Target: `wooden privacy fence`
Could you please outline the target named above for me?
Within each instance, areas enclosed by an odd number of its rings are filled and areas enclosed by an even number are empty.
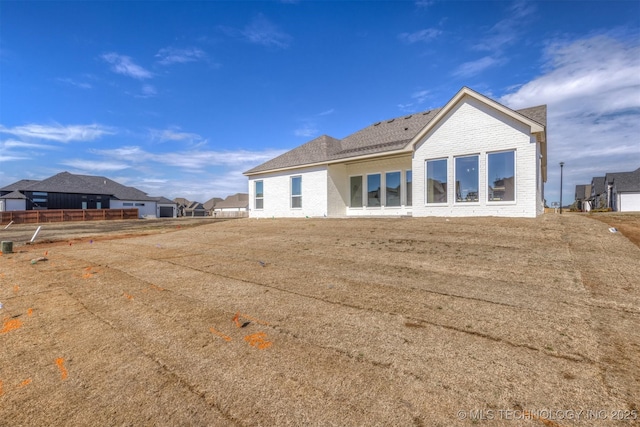
[[[138,208],[129,208],[127,209],[91,209],[87,210],[79,209],[47,210],[12,211],[0,212],[0,224],[12,222],[16,224],[77,221],[110,220],[138,219]]]
[[[211,215],[217,218],[245,218],[249,216],[248,212],[246,211],[216,211]]]

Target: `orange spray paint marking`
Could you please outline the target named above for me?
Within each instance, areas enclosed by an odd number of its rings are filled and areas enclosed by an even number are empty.
[[[238,311],[233,318],[232,321],[234,321],[234,322],[239,329],[241,326],[240,322],[239,321],[240,314]]]
[[[267,335],[263,331],[255,334],[249,335],[244,337],[244,340],[248,342],[252,346],[256,347],[261,350],[271,347],[272,342],[266,340]]]
[[[135,298],[132,295],[128,294],[125,292],[123,292],[123,297],[124,295],[127,299],[132,300]]]
[[[160,291],[164,291],[165,289],[156,285],[152,284],[148,287],[151,289],[154,289]]]
[[[93,277],[93,273],[84,273],[82,276],[83,279],[88,279]]]
[[[21,382],[21,385],[20,383],[19,387],[23,387],[28,385],[33,381],[29,378]]]
[[[16,293],[19,291],[20,287],[18,285],[14,285],[13,288],[13,292]]]
[[[19,328],[22,326],[22,322],[18,319],[12,319],[6,318],[8,319],[4,319],[3,325],[3,329],[1,331],[0,329],[0,334],[8,332]]]
[[[1,380],[0,383],[0,396],[2,396],[4,394],[3,389],[3,384]]]
[[[30,316],[33,314],[33,309],[31,308],[30,307],[27,311],[27,315]]]
[[[211,327],[210,330],[212,333],[224,339],[225,341],[229,342],[233,339],[232,338],[219,331],[218,331]]]
[[[66,380],[68,376],[68,372],[64,365],[64,359],[62,358],[57,358],[56,361],[56,363],[58,367],[61,372],[61,378],[62,380]]]

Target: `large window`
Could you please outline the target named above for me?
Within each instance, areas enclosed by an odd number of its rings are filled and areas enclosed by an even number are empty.
[[[301,176],[296,176],[291,178],[291,208],[302,208],[302,192],[301,188],[302,178]]]
[[[367,176],[367,207],[377,207],[381,206],[381,199],[380,201],[381,193],[381,174],[373,174]]]
[[[447,159],[440,159],[438,160],[428,160],[426,163],[426,199],[427,203],[447,203]]]
[[[487,155],[487,159],[488,169],[487,173],[488,181],[488,201],[515,201],[515,151],[509,151],[507,152],[491,153]]]
[[[363,205],[363,191],[362,187],[363,181],[363,176],[351,176],[350,179],[350,207],[355,208],[361,208]]]
[[[412,171],[407,169],[406,174],[406,206],[412,206]]]
[[[401,172],[389,172],[385,174],[386,188],[386,195],[385,206],[395,207],[399,207],[401,204]]]
[[[455,159],[455,171],[456,193],[456,202],[464,203],[467,202],[478,202],[478,190],[479,172],[478,161],[479,157],[477,155],[471,156],[459,157]]]
[[[263,209],[264,196],[263,191],[263,181],[259,180],[261,181],[255,181],[255,209]]]

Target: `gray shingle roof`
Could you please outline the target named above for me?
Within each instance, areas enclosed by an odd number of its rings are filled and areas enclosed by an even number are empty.
[[[2,196],[0,196],[0,199],[26,199],[26,196],[18,191],[14,191]]]
[[[437,114],[441,108],[431,110],[377,122],[340,140],[323,135],[245,172],[245,174],[249,174],[284,168],[313,164],[370,154],[390,152],[404,148]],[[542,105],[515,111],[520,114],[546,127],[546,105]]]
[[[587,184],[583,185],[576,185],[575,194],[575,199],[578,200],[584,200],[590,197],[591,191],[591,186],[590,184]]]
[[[218,203],[223,201],[224,199],[216,197],[213,197],[203,204],[204,208],[208,210],[212,210],[217,204]]]
[[[22,189],[24,191],[33,191],[82,194],[91,194],[112,195],[112,193],[103,188],[97,187],[83,179],[78,175],[73,174],[66,172],[62,172],[41,181],[38,181]]]
[[[249,203],[248,194],[246,193],[238,193],[228,196],[226,199],[216,204],[215,207],[217,209],[228,208],[248,208]]]
[[[605,182],[614,184],[617,192],[635,192],[640,191],[640,167],[638,169],[632,172],[611,173],[607,173],[605,178]]]
[[[592,190],[591,194],[596,196],[604,193],[605,191],[605,177],[594,177],[592,178],[592,182],[591,184]]]
[[[21,180],[14,183],[1,188],[0,187],[0,191],[19,191],[30,185],[40,181],[34,180],[28,180],[24,179],[26,180]]]
[[[154,200],[159,204],[171,204],[175,205],[177,203],[165,197],[161,196],[159,197],[153,197]]]
[[[62,172],[40,181],[26,180],[19,181],[6,187],[21,191],[36,191],[60,193],[91,194],[107,195],[122,200],[151,201],[156,200],[138,189],[120,184],[108,178],[100,176],[80,175],[72,174],[68,172]]]

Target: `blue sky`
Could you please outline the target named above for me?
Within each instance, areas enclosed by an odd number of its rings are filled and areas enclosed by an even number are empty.
[[[156,196],[181,197],[201,201],[247,191],[247,181],[242,172],[324,133],[340,139],[376,121],[442,106],[464,85],[515,109],[548,104],[549,178],[544,191],[549,203],[559,200],[559,161],[565,161],[563,199],[572,201],[576,184],[589,183],[592,177],[615,171],[630,171],[640,167],[640,2],[636,1],[489,1],[420,1],[381,2],[295,1],[269,2],[60,2],[0,1],[0,187],[21,179],[42,179],[62,171],[103,175]]]

